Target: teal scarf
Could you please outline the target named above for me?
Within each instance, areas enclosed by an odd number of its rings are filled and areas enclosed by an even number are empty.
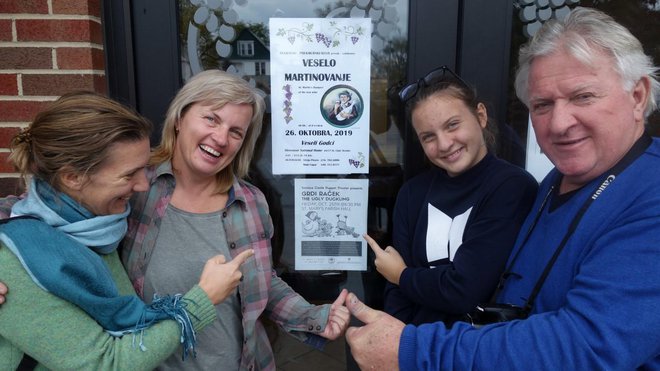
[[[114,251],[127,230],[126,218],[130,211],[129,206],[123,214],[96,216],[65,194],[56,191],[42,180],[32,180],[27,197],[14,205],[12,209],[12,217],[24,216],[11,219],[7,223],[0,225],[0,239],[18,258],[35,283],[45,290],[80,307],[112,335],[116,336],[141,331],[159,320],[174,319],[182,326],[183,357],[191,350],[194,355],[195,334],[180,294],[156,299],[151,305],[147,305],[134,295],[120,296],[109,269],[99,254],[108,254]]]

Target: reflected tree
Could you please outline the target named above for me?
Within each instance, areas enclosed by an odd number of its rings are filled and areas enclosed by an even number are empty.
[[[225,58],[221,58],[216,51],[217,35],[209,31],[204,24],[197,24],[194,19],[195,12],[198,10],[198,6],[194,5],[187,1],[179,1],[179,32],[182,52],[189,48],[187,44],[188,40],[187,33],[190,24],[194,25],[199,31],[199,36],[197,40],[197,50],[203,70],[214,69],[221,69],[225,70],[229,67],[229,63]],[[257,37],[267,45],[269,44],[269,30],[267,25],[263,23],[252,23],[238,22],[232,26],[235,31],[235,35],[239,35],[244,29],[248,29]],[[217,19],[222,19],[223,13],[221,9],[214,9],[213,11]],[[182,55],[183,60],[187,60],[187,55],[184,51]]]
[[[342,9],[342,8],[346,9],[346,12],[337,14],[334,16],[345,17],[349,17],[349,10],[358,3],[355,1],[347,1],[339,0],[334,3],[330,3],[325,5],[321,8],[314,9],[314,13],[320,18],[325,18],[330,14],[338,9]]]
[[[199,54],[199,58],[204,70],[213,69],[225,69],[228,67],[226,61],[218,57],[215,47],[216,41],[216,36],[210,33],[204,25],[199,25],[194,22],[194,17],[197,7],[188,1],[179,1],[179,37],[182,54],[182,61],[188,61],[187,53],[185,51],[188,47],[187,43],[189,38],[187,36],[189,24],[195,25],[199,30],[199,36],[197,40],[197,50]],[[220,15],[223,13],[215,11]]]
[[[407,38],[401,37],[397,37],[387,41],[387,42],[381,51],[372,51],[372,60],[373,64],[372,69],[372,76],[379,78],[386,78],[396,83],[405,81],[405,68],[407,65],[407,48],[408,42]]]

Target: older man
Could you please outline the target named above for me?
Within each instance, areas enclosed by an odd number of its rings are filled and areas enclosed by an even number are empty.
[[[520,52],[516,88],[520,99],[528,106],[539,145],[556,167],[542,182],[535,206],[522,228],[498,291],[497,302],[516,305],[519,318],[478,328],[466,323],[458,323],[448,330],[440,323],[416,327],[404,324],[382,312],[372,310],[351,294],[347,300],[348,307],[366,326],[348,329],[347,338],[354,357],[362,368],[385,369],[550,369],[659,369],[660,364],[660,141],[645,134],[645,119],[657,108],[656,101],[660,88],[651,59],[645,54],[639,41],[610,17],[596,10],[577,8],[563,21],[549,21]]]

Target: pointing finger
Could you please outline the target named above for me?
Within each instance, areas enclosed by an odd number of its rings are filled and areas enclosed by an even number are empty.
[[[383,251],[377,242],[367,234],[364,234],[363,237],[367,242],[369,246],[376,255],[377,256],[383,252]]]
[[[231,263],[237,266],[237,267],[241,265],[250,257],[254,255],[254,251],[253,249],[249,249],[247,250],[242,252],[232,259]]]

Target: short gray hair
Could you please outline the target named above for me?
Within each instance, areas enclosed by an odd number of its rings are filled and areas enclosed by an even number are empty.
[[[623,88],[629,92],[640,79],[646,76],[650,79],[651,87],[647,106],[645,112],[645,118],[657,109],[657,102],[660,91],[660,84],[657,79],[658,68],[654,65],[651,57],[645,54],[641,43],[629,30],[601,11],[589,8],[577,7],[569,13],[565,20],[548,20],[528,43],[520,48],[515,84],[517,96],[525,105],[529,106],[529,73],[531,64],[536,57],[546,56],[563,49],[580,61],[589,65],[593,60],[594,50],[602,51],[613,58],[615,71],[619,74],[623,81]]]

